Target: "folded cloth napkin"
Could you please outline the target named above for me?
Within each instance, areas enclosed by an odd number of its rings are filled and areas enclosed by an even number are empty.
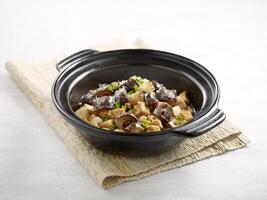
[[[30,99],[48,122],[55,130],[58,135],[77,159],[81,162],[82,165],[99,185],[105,189],[115,186],[127,181],[132,181],[164,171],[182,166],[206,158],[217,155],[246,146],[248,140],[239,130],[226,120],[218,126],[205,134],[195,138],[188,139],[177,145],[172,150],[156,155],[148,155],[126,154],[120,153],[112,154],[103,152],[95,148],[72,126],[63,119],[55,109],[51,99],[50,92],[52,84],[58,73],[56,70],[56,59],[47,63],[30,65],[14,61],[10,61],[5,65],[12,78],[22,90]],[[124,48],[143,48],[147,46],[140,40],[130,44],[119,42],[115,42],[96,47],[96,49],[102,50]]]

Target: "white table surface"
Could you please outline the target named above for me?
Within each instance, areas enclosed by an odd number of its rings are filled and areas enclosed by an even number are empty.
[[[267,116],[267,85],[267,0],[214,1],[210,0],[200,1],[126,1],[50,1],[40,1],[0,0],[0,121],[0,199],[106,199],[112,200],[127,199],[217,199],[267,199]],[[137,37],[143,37],[152,47],[174,52],[193,59],[207,67],[216,77],[221,87],[221,97],[220,106],[226,113],[229,119],[244,131],[251,141],[247,148],[239,150],[162,173],[137,181],[126,183],[107,191],[100,189],[67,149],[30,102],[11,80],[4,68],[5,61],[14,58],[30,63],[45,61],[50,58],[70,53],[113,38],[121,38],[127,41]]]

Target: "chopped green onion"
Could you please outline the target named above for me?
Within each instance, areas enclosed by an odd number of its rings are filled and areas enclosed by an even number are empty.
[[[125,109],[128,107],[125,105],[123,105],[119,102],[121,101],[115,101],[114,105],[114,109],[122,108]]]
[[[130,93],[130,95],[138,91],[139,90],[139,86],[138,85],[134,85],[134,89],[128,92],[129,95]]]
[[[106,115],[102,118],[104,122],[110,119],[111,118],[107,115]]]
[[[111,85],[108,85],[106,89],[110,91],[111,92],[113,92],[113,89]]]
[[[114,87],[118,87],[119,85],[119,83],[117,82],[113,82],[110,84]]]
[[[114,104],[114,109],[117,109],[121,107],[121,105],[119,101],[116,101]]]
[[[144,81],[143,80],[141,77],[137,77],[136,80],[136,81],[138,84],[139,85],[143,84]]]
[[[137,92],[139,89],[140,88],[136,85],[134,85],[134,92]]]
[[[149,120],[145,120],[142,122],[142,126],[145,128],[147,128],[150,124],[151,122]]]
[[[117,127],[115,123],[114,122],[111,128],[113,130],[115,130]]]
[[[112,82],[112,83],[108,85],[106,89],[112,92],[118,88],[119,87],[119,83],[117,82]]]
[[[176,118],[176,122],[180,125],[184,123],[184,118],[180,113]]]

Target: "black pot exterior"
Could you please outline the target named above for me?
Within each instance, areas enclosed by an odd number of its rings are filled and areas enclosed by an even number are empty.
[[[60,72],[52,88],[52,98],[55,105],[58,110],[67,121],[80,130],[83,135],[94,145],[98,148],[109,150],[124,150],[150,152],[158,152],[166,150],[186,138],[195,137],[201,135],[214,127],[220,123],[225,119],[225,115],[221,110],[217,108],[220,93],[218,85],[214,77],[209,71],[199,64],[187,58],[171,53],[160,51],[144,49],[127,49],[125,50],[119,50],[102,52],[98,52],[94,50],[87,50],[81,51],[72,55],[58,63],[57,68]],[[107,83],[118,80],[126,79],[133,75],[137,75],[163,83],[166,87],[175,89],[179,92],[184,90],[188,91],[190,100],[197,111],[192,122],[180,127],[159,132],[138,134],[124,133],[118,133],[97,128],[90,125],[78,118],[73,111],[78,102],[80,97],[90,89],[96,88],[99,83]]]

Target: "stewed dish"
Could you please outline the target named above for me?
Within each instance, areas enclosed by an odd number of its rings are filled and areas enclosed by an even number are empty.
[[[87,123],[96,127],[111,131],[136,133],[151,132],[155,132],[184,125],[192,120],[194,113],[194,109],[187,95],[186,90],[177,95],[177,90],[173,89],[168,89],[162,84],[155,80],[151,80],[134,75],[130,77],[126,80],[114,81],[108,84],[104,83],[99,84],[98,88],[89,91],[81,97],[79,102],[80,108],[74,113]]]

